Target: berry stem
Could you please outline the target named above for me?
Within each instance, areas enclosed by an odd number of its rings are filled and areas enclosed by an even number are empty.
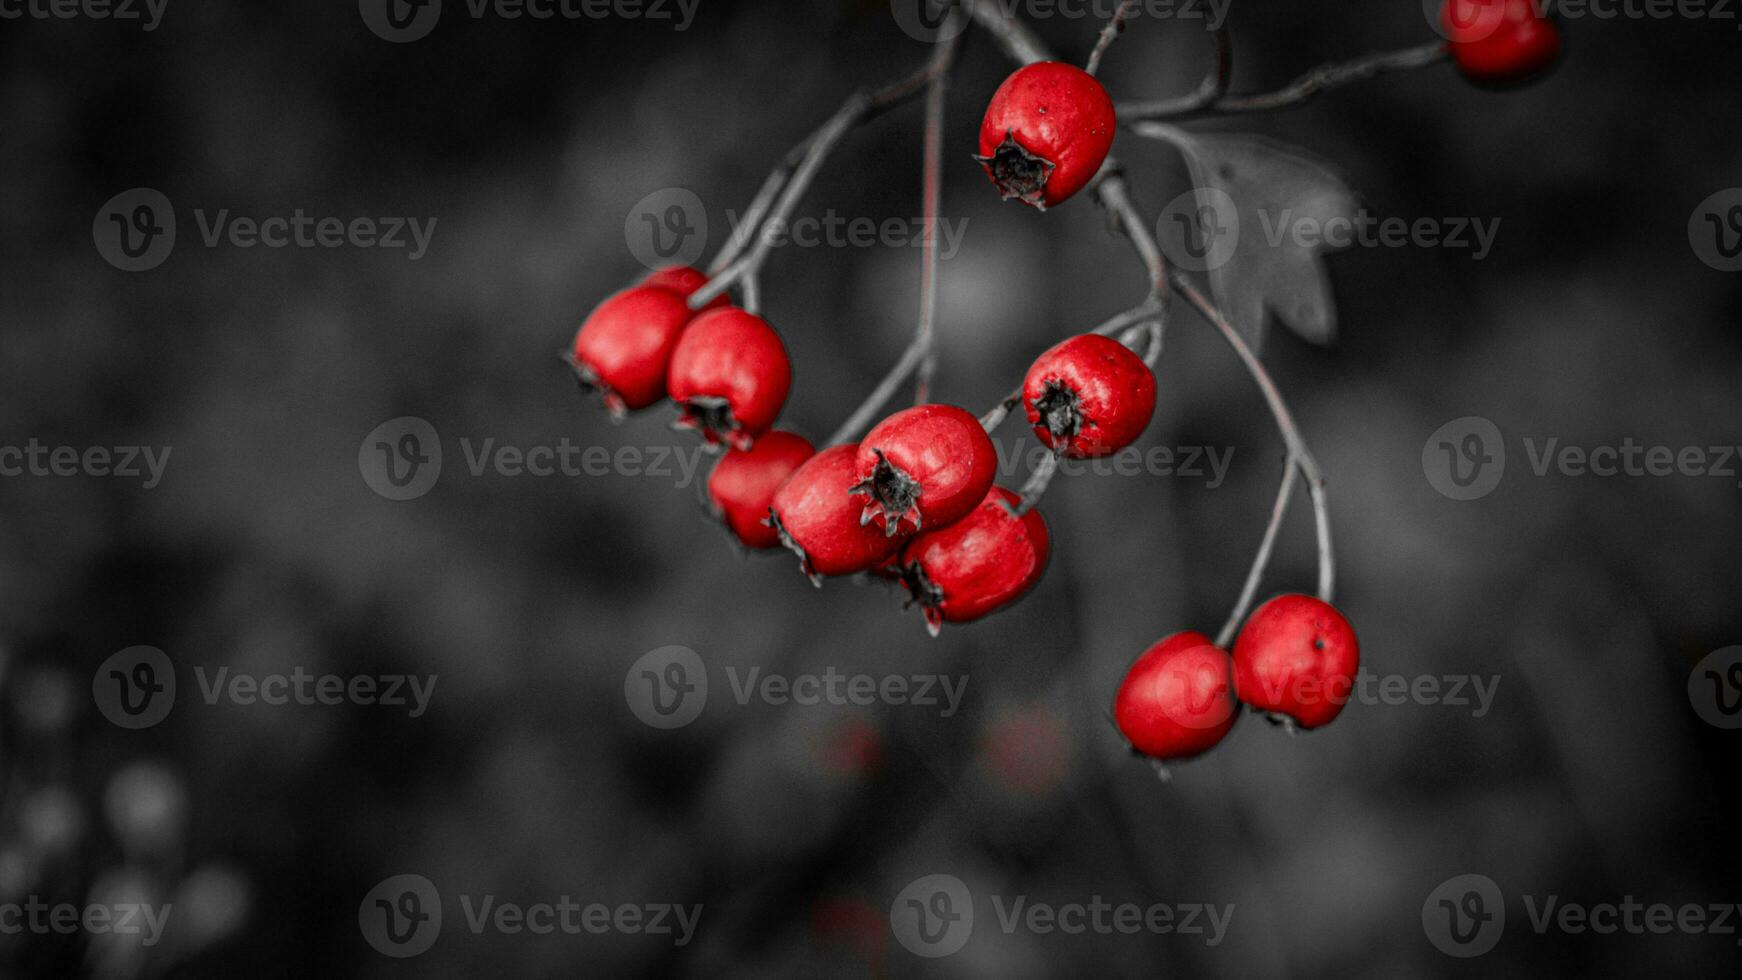
[[[1100,34],[1085,66],[1085,72],[1092,76],[1096,74],[1104,54],[1116,39],[1123,33],[1126,20],[1137,0],[1122,0],[1119,6],[1110,17]]]
[[[1332,602],[1334,583],[1334,560],[1323,474],[1305,442],[1275,383],[1234,326],[1208,298],[1182,276],[1175,274],[1174,287],[1200,315],[1220,332],[1239,357],[1263,395],[1275,419],[1278,429],[1288,447],[1291,463],[1298,467],[1307,484],[1314,508],[1319,564],[1318,596],[1326,603]]]
[[[1144,133],[1145,123],[1194,115],[1214,115],[1269,111],[1298,105],[1327,90],[1383,73],[1417,69],[1432,65],[1446,58],[1449,52],[1444,41],[1435,41],[1400,50],[1370,54],[1343,62],[1333,62],[1316,67],[1281,89],[1270,93],[1236,96],[1225,95],[1227,59],[1225,38],[1218,37],[1220,89],[1213,97],[1203,98],[1211,89],[1208,82],[1192,95],[1182,98],[1115,104],[1118,118],[1137,132]]]
[[[1223,649],[1228,649],[1253,600],[1269,561],[1288,506],[1298,472],[1296,459],[1290,454],[1286,461],[1280,486],[1270,519],[1240,594],[1225,624],[1217,636],[1214,644]]]
[[[1021,517],[1036,506],[1059,469],[1060,454],[1056,450],[1044,456],[1019,492],[1021,500],[1013,512],[1014,516]]]

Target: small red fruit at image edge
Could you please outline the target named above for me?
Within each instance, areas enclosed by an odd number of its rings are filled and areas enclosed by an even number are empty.
[[[1220,742],[1232,729],[1238,717],[1230,656],[1202,633],[1187,631],[1167,636],[1147,649],[1133,664],[1117,692],[1114,705],[1114,722],[1135,751],[1154,759],[1166,761],[1187,759],[1202,754]]]
[[[1350,698],[1359,664],[1359,646],[1353,628],[1337,609],[1313,596],[1286,593],[1263,604],[1248,618],[1237,639],[1233,650],[1236,697],[1247,705],[1291,720],[1300,729],[1319,728],[1335,719]]]
[[[924,405],[897,412],[873,427],[859,445],[855,482],[850,489],[862,507],[860,519],[887,534],[939,527],[960,519],[984,500],[996,477],[997,451],[976,416],[956,406]]]
[[[766,519],[776,491],[801,464],[814,455],[815,449],[809,441],[795,434],[778,430],[766,433],[748,450],[730,449],[715,466],[707,483],[709,497],[716,514],[745,546],[752,549],[772,549],[780,546],[779,535]]]
[[[1502,85],[1525,81],[1550,66],[1560,54],[1561,40],[1558,28],[1541,7],[1542,0],[1447,0],[1441,11],[1441,22],[1452,57],[1465,76],[1479,83]]]
[[[1046,568],[1050,550],[1048,527],[1037,509],[1017,517],[1012,511],[1022,500],[1016,493],[995,486],[974,510],[956,522],[913,538],[903,549],[899,563],[903,583],[922,608],[929,632],[936,637],[945,621],[959,623],[975,620],[1017,601],[1037,583]]]
[[[1024,379],[1023,402],[1028,420],[1043,443],[1067,456],[1080,459],[1108,455],[1136,441],[1147,427],[1156,406],[1156,383],[1152,372],[1134,352],[1116,340],[1091,333],[1070,338],[1041,354]]]
[[[683,298],[669,289],[646,285],[629,288],[607,299],[585,320],[574,339],[570,362],[582,387],[599,393],[614,416],[653,405],[666,395],[667,368],[682,333],[693,315]]]
[[[1004,199],[1016,199],[1042,210],[1061,203],[1082,189],[1097,172],[1110,151],[1117,127],[1113,103],[1098,80],[1083,70],[1060,62],[1040,62],[1020,68],[1004,81],[992,97],[981,124],[978,159]]]
[[[821,577],[854,574],[883,564],[898,551],[905,537],[888,537],[882,529],[864,524],[860,519],[861,505],[848,491],[855,479],[858,444],[849,443],[824,449],[802,464],[775,493],[768,517],[781,542],[800,557],[802,571],[818,584]]]
[[[708,283],[709,277],[701,271],[689,266],[673,266],[654,271],[642,280],[642,284],[670,290],[687,299],[694,292]],[[723,308],[731,304],[729,299],[724,293],[715,297],[701,308],[704,310]]]
[[[733,306],[699,314],[682,333],[671,356],[666,387],[681,411],[676,427],[699,430],[710,445],[724,442],[735,448],[747,448],[775,422],[792,385],[789,356],[777,333],[762,318]]]

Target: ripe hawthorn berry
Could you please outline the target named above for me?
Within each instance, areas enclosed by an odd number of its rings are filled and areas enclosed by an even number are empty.
[[[859,445],[856,482],[850,491],[864,503],[860,520],[882,529],[884,534],[939,528],[961,518],[984,500],[996,476],[997,456],[995,447],[975,416],[960,407],[944,405],[921,405],[895,413],[872,428]]]
[[[1023,387],[1023,404],[1030,423],[1043,443],[1074,459],[1108,455],[1134,442],[1147,427],[1156,405],[1155,377],[1142,359],[1118,341],[1094,333],[1069,338],[1043,353],[1028,370]]]
[[[1049,530],[1038,509],[1017,517],[1013,511],[1022,498],[1007,489],[994,486],[972,512],[947,526],[918,535],[903,548],[899,562],[901,577],[913,600],[921,605],[929,632],[936,637],[943,622],[970,622],[1015,602],[1033,587],[1045,570],[1050,552]]]
[[[1515,84],[1526,80],[1548,67],[1558,56],[1561,46],[1559,29],[1542,8],[1540,0],[1447,0],[1441,11],[1442,26],[1449,40],[1450,53],[1464,75],[1473,81],[1493,85]]]
[[[762,318],[734,306],[700,313],[682,333],[671,356],[666,386],[681,412],[676,427],[700,430],[710,446],[723,441],[734,448],[747,448],[775,422],[791,388],[791,364],[781,338]]]
[[[1099,81],[1083,70],[1060,62],[1038,62],[1019,69],[1005,80],[992,97],[981,124],[978,159],[1004,199],[1016,199],[1042,210],[1061,203],[1082,189],[1101,167],[1113,143],[1116,127],[1114,105]]]
[[[1247,619],[1234,646],[1235,690],[1239,700],[1253,707],[1290,720],[1301,729],[1314,729],[1337,718],[1351,695],[1360,660],[1357,638],[1346,618],[1332,606],[1312,596],[1285,593],[1264,603]]]
[[[1167,636],[1147,649],[1132,665],[1116,693],[1113,718],[1120,732],[1136,752],[1161,761],[1178,760],[1200,755],[1220,742],[1234,726],[1238,716],[1231,657],[1201,632],[1185,631]]]
[[[578,331],[571,350],[571,365],[582,388],[599,393],[609,411],[619,418],[627,411],[648,407],[666,396],[668,366],[680,338],[693,315],[684,299],[672,290],[642,284],[622,291],[607,299],[589,315]]]
[[[852,574],[883,566],[899,549],[906,537],[889,537],[879,528],[868,526],[860,520],[860,506],[848,491],[855,479],[858,444],[849,443],[824,449],[799,466],[775,492],[768,517],[781,542],[800,557],[802,571],[820,586],[820,577]]]
[[[814,446],[797,434],[776,430],[764,434],[747,450],[734,449],[727,452],[714,467],[707,484],[709,497],[715,512],[744,545],[753,549],[769,549],[780,546],[779,535],[766,519],[776,491],[801,464],[815,454]]]
[[[705,273],[690,266],[671,266],[652,272],[642,280],[642,284],[671,290],[687,300],[690,295],[709,282],[709,278]],[[702,307],[704,311],[730,306],[730,299],[723,293],[715,297]]]

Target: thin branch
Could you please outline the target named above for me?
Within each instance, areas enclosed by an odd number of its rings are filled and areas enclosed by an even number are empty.
[[[1402,50],[1372,54],[1347,61],[1322,65],[1308,72],[1280,90],[1269,93],[1239,96],[1223,95],[1205,104],[1193,105],[1191,99],[1162,102],[1117,104],[1116,111],[1121,122],[1139,128],[1142,123],[1188,115],[1213,115],[1269,111],[1298,105],[1324,91],[1383,73],[1417,69],[1431,65],[1447,58],[1446,42],[1435,41]]]
[[[1045,455],[1019,491],[1020,502],[1011,512],[1014,516],[1021,517],[1036,506],[1059,470],[1060,454],[1055,450]]]
[[[1285,515],[1298,473],[1296,462],[1291,454],[1285,462],[1281,483],[1270,520],[1241,592],[1224,626],[1215,640],[1215,645],[1226,651],[1254,598],[1268,564]]]
[[[1092,76],[1096,74],[1100,63],[1106,51],[1125,29],[1125,22],[1131,10],[1135,6],[1136,0],[1123,0],[1111,16],[1101,32],[1088,60],[1085,67],[1086,73]]]
[[[1117,115],[1123,122],[1129,112],[1131,119],[1164,119],[1187,115],[1204,109],[1223,97],[1228,89],[1232,71],[1232,55],[1229,35],[1225,25],[1213,31],[1214,62],[1197,89],[1188,95],[1159,100],[1121,103],[1115,107]]]
[[[1182,276],[1175,275],[1174,289],[1215,328],[1220,332],[1239,357],[1263,395],[1289,451],[1291,460],[1298,467],[1307,484],[1314,508],[1319,562],[1318,596],[1325,602],[1332,602],[1334,583],[1334,560],[1323,474],[1305,442],[1275,383],[1234,326],[1198,289]]]
[[[955,30],[953,10],[943,28],[944,36],[952,39],[937,44],[932,63],[933,73],[927,90],[923,158],[922,220],[923,226],[920,310],[915,340],[923,352],[916,373],[915,404],[925,404],[929,399],[931,382],[937,363],[935,324],[939,287],[938,281],[939,265],[937,239],[942,177],[942,146],[945,106],[949,73],[956,48],[954,39],[962,32]]]

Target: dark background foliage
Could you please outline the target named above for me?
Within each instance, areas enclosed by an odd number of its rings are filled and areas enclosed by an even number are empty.
[[[0,22],[0,444],[174,446],[163,484],[92,478],[0,479],[0,648],[4,654],[0,900],[81,901],[116,889],[178,904],[176,976],[777,975],[1404,975],[1734,973],[1733,937],[1533,934],[1518,904],[1500,946],[1474,962],[1446,959],[1422,935],[1423,898],[1452,875],[1486,873],[1512,895],[1699,903],[1735,900],[1733,734],[1704,725],[1687,704],[1688,671],[1706,653],[1738,641],[1739,490],[1732,479],[1534,476],[1518,440],[1733,446],[1742,414],[1737,277],[1705,267],[1688,247],[1687,216],[1705,196],[1737,182],[1734,23],[1579,19],[1555,74],[1517,93],[1478,92],[1446,66],[1353,86],[1289,113],[1205,125],[1268,134],[1335,162],[1377,215],[1501,218],[1496,250],[1482,262],[1443,248],[1357,248],[1330,259],[1343,329],[1330,350],[1273,331],[1264,350],[1330,477],[1345,609],[1377,674],[1500,676],[1493,710],[1356,704],[1330,729],[1294,739],[1253,719],[1167,785],[1126,754],[1103,714],[1124,667],[1162,633],[1220,624],[1257,543],[1278,472],[1281,445],[1241,368],[1206,327],[1182,311],[1169,334],[1150,444],[1235,448],[1229,480],[1078,477],[1046,498],[1057,551],[1042,587],[1016,609],[933,641],[881,586],[807,586],[788,557],[740,557],[670,479],[470,476],[454,446],[461,437],[508,444],[685,445],[660,410],[613,428],[550,357],[593,303],[642,271],[624,244],[624,217],[650,191],[683,186],[707,203],[716,247],[770,165],[854,88],[902,74],[926,55],[880,3],[702,2],[692,30],[638,20],[471,20],[457,3],[427,40],[392,46],[367,31],[354,4],[173,3],[157,32],[85,20]],[[999,397],[1038,350],[1137,301],[1142,272],[1086,198],[1044,216],[996,201],[968,156],[979,109],[1009,67],[985,37],[972,37],[951,94],[943,209],[969,231],[943,269],[941,398],[980,409]],[[917,249],[786,248],[764,276],[765,305],[798,364],[788,425],[819,439],[866,393],[902,344],[916,311]],[[705,904],[698,940],[681,950],[646,936],[445,935],[417,961],[382,959],[358,935],[357,902],[377,881],[410,871],[455,895]],[[692,646],[715,668],[969,676],[962,713],[713,704],[696,724],[668,733],[642,726],[624,705],[624,671],[646,650]],[[1229,938],[1040,935],[984,928],[952,959],[917,960],[889,938],[887,908],[904,883],[933,872],[1034,901],[1235,903]],[[138,643],[212,670],[438,674],[431,709],[205,706],[190,694],[161,726],[133,733],[104,722],[87,693],[99,662]],[[1238,90],[1272,89],[1317,62],[1427,39],[1418,6],[1243,0],[1232,7]],[[438,217],[431,252],[204,248],[188,215],[194,209],[243,213]],[[919,116],[909,107],[852,136],[800,213],[912,217],[919,207]],[[92,248],[91,218],[112,194],[143,185],[168,195],[184,222],[176,253],[150,273],[119,273]],[[359,478],[357,446],[372,427],[401,414],[427,418],[446,439],[449,469],[425,498],[391,503]],[[1424,479],[1420,451],[1436,427],[1466,414],[1492,418],[1516,454],[1498,491],[1476,502],[1449,501]],[[1181,93],[1197,83],[1208,49],[1197,24],[1140,22],[1110,54],[1103,77],[1118,95]],[[136,962],[72,938],[0,936],[3,973],[57,975]],[[1119,147],[1146,215],[1186,188],[1172,152],[1122,135]],[[1310,526],[1298,507],[1267,590],[1311,588]],[[1037,28],[1072,61],[1086,55],[1096,24],[1052,18]]]

